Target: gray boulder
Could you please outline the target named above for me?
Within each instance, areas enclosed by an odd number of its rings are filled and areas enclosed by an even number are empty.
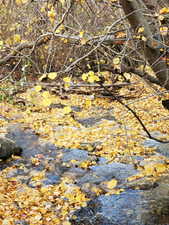
[[[11,155],[21,155],[22,151],[22,148],[16,145],[15,142],[10,139],[6,138],[1,138],[0,136],[0,159],[5,160],[11,157]]]

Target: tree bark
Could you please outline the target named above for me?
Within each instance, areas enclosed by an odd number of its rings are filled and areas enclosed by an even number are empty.
[[[146,18],[143,13],[147,10],[146,4],[144,4],[144,1],[140,0],[120,0],[120,2],[124,11],[125,15],[126,15],[131,26],[134,32],[137,33],[137,29],[140,27],[144,27],[144,33],[143,33],[145,41],[142,41],[142,46],[144,50],[144,56],[146,60],[152,68],[156,76],[159,81],[160,85],[168,90],[169,90],[169,70],[165,61],[161,59],[164,53],[159,50],[164,46],[161,47],[161,43],[160,34],[157,28],[152,25],[149,25],[149,24]],[[154,37],[154,31],[157,35],[157,37]]]

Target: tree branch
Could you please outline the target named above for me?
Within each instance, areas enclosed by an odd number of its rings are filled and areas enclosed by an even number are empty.
[[[149,138],[158,142],[163,143],[169,143],[169,140],[165,141],[159,139],[152,136],[142,121],[135,111],[126,104],[125,103],[124,104],[122,100],[118,98],[119,97],[115,95],[100,82],[101,83],[99,83],[102,88],[104,88],[105,91],[111,96],[113,100],[115,99],[117,101],[129,111],[130,111],[140,124],[143,129],[147,135],[148,137]]]

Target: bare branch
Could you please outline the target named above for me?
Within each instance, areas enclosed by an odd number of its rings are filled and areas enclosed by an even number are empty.
[[[135,111],[130,107],[127,104],[123,103],[123,102],[119,97],[115,95],[110,91],[101,83],[100,82],[100,86],[105,89],[106,92],[110,94],[109,95],[112,97],[113,101],[114,99],[120,103],[122,105],[129,111],[130,111],[140,124],[148,136],[148,138],[149,138],[158,142],[163,143],[169,143],[169,140],[165,141],[159,139],[152,136],[142,121]]]

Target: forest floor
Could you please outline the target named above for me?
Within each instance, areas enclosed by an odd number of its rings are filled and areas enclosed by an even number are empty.
[[[169,158],[161,155],[154,154],[156,148],[143,144],[149,139],[137,120],[123,105],[107,96],[98,97],[93,95],[67,94],[65,93],[63,97],[46,90],[38,90],[37,86],[16,95],[17,101],[13,100],[9,101],[3,99],[0,104],[0,110],[1,114],[0,123],[0,135],[12,137],[9,131],[11,129],[14,137],[17,130],[20,134],[16,140],[25,148],[23,156],[14,156],[5,162],[1,162],[0,183],[0,225],[17,224],[17,221],[27,221],[27,224],[58,224],[67,225],[71,224],[69,220],[75,210],[85,206],[92,196],[98,196],[102,194],[117,195],[124,191],[118,184],[121,182],[114,178],[99,181],[99,185],[87,186],[87,182],[82,185],[78,184],[79,178],[76,173],[65,170],[62,168],[74,168],[79,169],[78,173],[85,171],[85,175],[93,168],[98,165],[98,161],[102,159],[108,165],[114,163],[119,163],[133,166],[137,173],[129,174],[126,170],[126,181],[133,181],[141,178],[146,177],[151,181],[157,180],[162,174],[168,174],[169,166]],[[161,98],[165,99],[169,98],[169,94],[166,93],[164,97],[159,96],[155,90],[144,82],[134,79],[135,85],[119,89],[119,94],[130,98],[121,100],[131,107],[138,115],[148,130],[153,136],[162,140],[169,140],[169,111],[163,108],[161,102]],[[59,181],[52,183],[44,183],[45,174],[50,172],[57,173]],[[41,143],[49,143],[57,147],[50,150],[47,157],[44,152]],[[23,183],[23,173],[21,178],[18,174],[22,170],[30,180]],[[37,137],[36,141],[32,141],[27,134],[29,130]],[[10,89],[11,84],[7,82],[1,85],[1,90],[6,88]],[[59,164],[60,168],[52,168],[51,157],[55,159],[55,164]],[[29,160],[29,166],[25,166],[25,160]],[[34,144],[34,154],[27,153],[32,150]],[[71,155],[71,149],[74,155],[74,159]],[[67,154],[69,159],[64,160]],[[79,150],[79,154],[73,151]],[[85,156],[84,151],[89,155]]]

